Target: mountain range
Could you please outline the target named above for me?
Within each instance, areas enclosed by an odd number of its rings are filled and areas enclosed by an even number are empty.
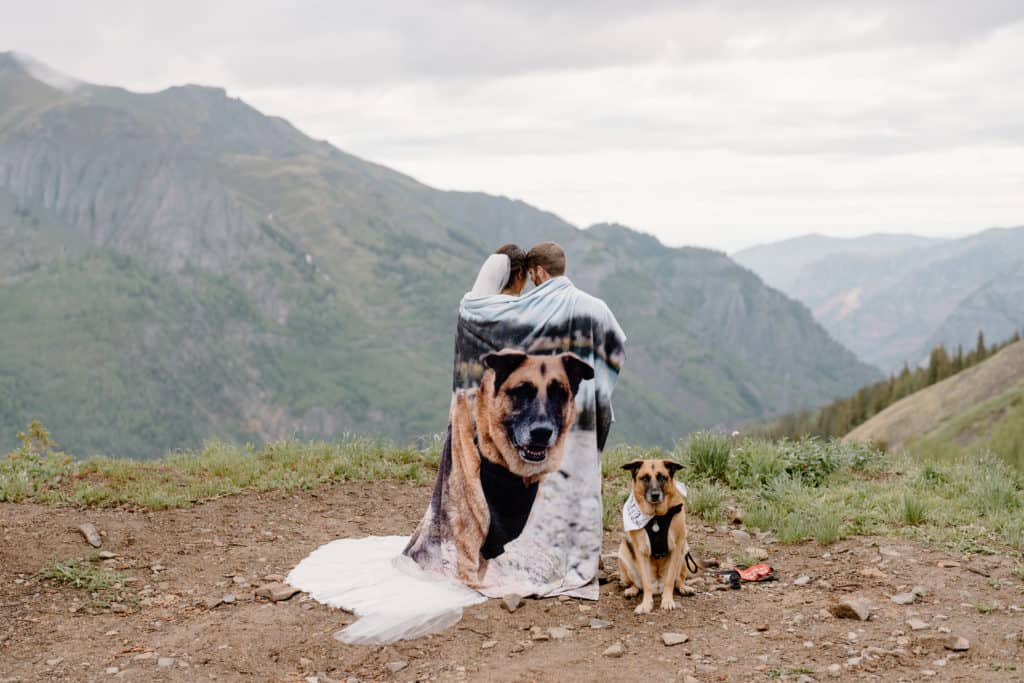
[[[282,119],[264,115],[221,89],[188,85],[145,94],[77,81],[18,55],[0,52],[0,411],[0,446],[30,419],[40,418],[71,453],[151,457],[213,437],[255,442],[290,436],[331,438],[349,431],[406,439],[443,431],[447,415],[457,303],[487,254],[505,242],[560,241],[569,255],[569,275],[578,286],[607,300],[628,335],[627,362],[615,399],[617,421],[611,438],[644,444],[668,444],[695,428],[732,425],[819,404],[877,378],[878,373],[832,339],[806,309],[717,251],[667,247],[652,237],[619,225],[596,225],[584,230],[521,201],[479,193],[440,191],[307,136]]]
[[[932,347],[942,343],[952,350],[958,345],[973,347],[980,330],[989,342],[1004,341],[1024,326],[1024,227],[1005,229],[991,229],[955,240],[879,234],[853,239],[828,238],[814,235],[755,247],[734,254],[733,259],[758,273],[766,283],[809,306],[818,321],[837,339],[864,360],[890,373],[905,363],[915,365],[926,360]]]

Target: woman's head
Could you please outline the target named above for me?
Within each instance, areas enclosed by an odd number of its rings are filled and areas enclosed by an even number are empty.
[[[514,244],[506,244],[496,250],[496,254],[504,254],[509,258],[510,264],[510,269],[508,281],[501,293],[506,294],[519,295],[524,287],[527,279],[527,254],[521,248]]]

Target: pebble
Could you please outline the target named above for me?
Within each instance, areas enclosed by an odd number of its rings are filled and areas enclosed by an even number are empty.
[[[558,640],[562,640],[571,636],[572,634],[571,630],[562,626],[552,627],[548,629],[548,633],[552,639]]]
[[[915,592],[910,592],[908,593],[899,593],[892,596],[891,601],[896,604],[903,605],[909,605],[915,603],[918,596]]]
[[[832,674],[836,674],[840,672],[842,668],[840,664],[835,663],[828,666],[827,670]]]
[[[962,651],[966,651],[970,648],[970,644],[968,640],[961,636],[951,635],[944,641],[944,647],[949,650],[958,652]]]
[[[522,606],[523,602],[523,597],[517,594],[510,594],[503,597],[501,601],[501,607],[511,614]]]
[[[523,643],[514,643],[510,649],[510,653],[520,653],[524,651],[525,647]]]
[[[255,592],[255,596],[265,598],[273,602],[286,601],[301,591],[298,588],[281,583],[271,583],[258,587]]]
[[[108,560],[117,558],[118,556],[117,554],[111,551],[107,550],[103,550],[98,553],[98,557],[103,560]]]
[[[745,549],[746,554],[755,559],[761,561],[768,559],[769,555],[768,551],[762,547],[750,546]]]
[[[880,570],[874,567],[865,567],[857,571],[862,576],[873,578],[883,579],[888,578],[886,574]]]
[[[403,670],[408,667],[408,662],[401,660],[397,660],[387,663],[385,666],[386,669],[392,673],[397,673]]]
[[[85,539],[92,547],[97,548],[101,547],[102,543],[102,539],[95,525],[91,523],[87,522],[80,525],[78,529]]]
[[[59,657],[55,658],[46,660],[46,665],[51,667],[55,667],[59,665],[64,661],[64,657]]]
[[[944,568],[958,568],[961,566],[959,562],[948,560],[942,560],[937,563],[937,567]]]
[[[538,626],[533,626],[530,630],[530,636],[532,640],[537,641],[546,641],[550,640],[550,634],[544,631]]]
[[[915,585],[911,591],[914,594],[919,597],[925,597],[929,595],[930,591],[926,586],[920,585]]]
[[[871,614],[871,605],[866,600],[859,598],[849,598],[831,606],[829,611],[837,618],[858,619],[862,621],[868,620]]]
[[[614,626],[612,622],[600,619],[591,619],[589,625],[591,629],[608,629]]]
[[[227,594],[223,596],[221,601],[225,604],[229,605],[234,603],[238,600],[234,594]]]
[[[157,662],[157,666],[160,668],[169,668],[173,667],[175,663],[175,659],[170,657],[160,657]]]
[[[624,653],[624,648],[621,641],[617,641],[604,650],[602,654],[603,656],[613,658],[620,658]]]
[[[737,529],[731,531],[730,534],[735,541],[740,542],[745,542],[751,540],[750,534],[742,530]]]
[[[913,631],[917,631],[927,629],[930,625],[926,622],[918,618],[911,618],[905,622],[908,627]]]
[[[484,650],[495,648],[499,641],[494,640],[490,640],[482,643],[480,648]]]
[[[112,666],[105,669],[105,673],[108,675],[113,675],[119,673],[119,668],[115,666]]]
[[[811,576],[803,575],[796,578],[792,583],[796,586],[804,586],[808,585],[811,581]]]
[[[685,643],[689,640],[689,636],[683,633],[669,632],[665,632],[660,636],[665,646],[673,646]]]
[[[765,632],[769,630],[769,624],[767,623],[763,623],[759,624],[755,627],[758,632]]]

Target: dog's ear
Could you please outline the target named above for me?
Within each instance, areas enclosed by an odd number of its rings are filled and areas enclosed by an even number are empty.
[[[644,464],[644,460],[638,459],[627,463],[621,466],[621,469],[629,471],[634,479],[636,478],[637,470]]]
[[[663,465],[665,466],[671,477],[678,471],[683,468],[683,465],[673,461],[665,459],[667,460],[662,460]]]
[[[593,379],[594,375],[594,371],[593,367],[574,354],[570,353],[565,353],[560,356],[570,384],[572,394],[576,395],[581,381],[586,380]]]
[[[485,367],[495,371],[494,391],[496,395],[500,386],[506,381],[510,374],[523,364],[527,357],[525,353],[509,349],[506,349],[501,351],[487,354],[482,357],[481,361]]]

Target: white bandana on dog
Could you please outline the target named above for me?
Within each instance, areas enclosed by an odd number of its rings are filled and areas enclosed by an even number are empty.
[[[629,497],[623,507],[622,514],[623,526],[625,531],[629,531],[643,529],[646,525],[654,516],[646,514],[640,509],[633,493],[631,492]],[[687,488],[685,484],[681,482],[675,481],[676,488],[683,497],[687,498]]]

